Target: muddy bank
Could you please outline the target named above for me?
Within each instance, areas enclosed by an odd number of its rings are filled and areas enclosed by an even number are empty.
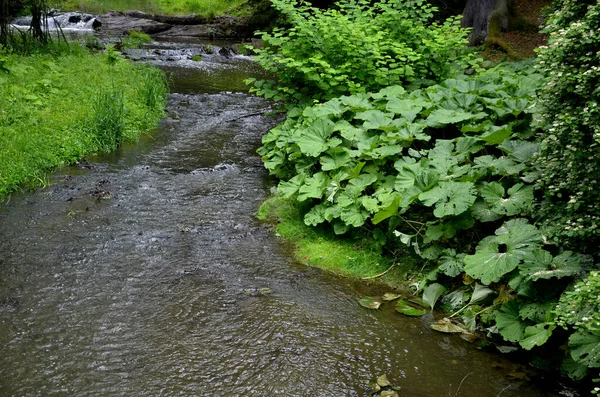
[[[173,38],[182,37],[189,37],[219,39],[232,38],[239,39],[251,37],[253,33],[249,27],[247,19],[224,15],[209,19],[197,15],[181,16],[163,16],[147,14],[140,11],[128,11],[124,12],[110,11],[100,16],[103,25],[98,30],[102,33],[110,35],[123,35],[133,30],[141,31],[155,37]]]

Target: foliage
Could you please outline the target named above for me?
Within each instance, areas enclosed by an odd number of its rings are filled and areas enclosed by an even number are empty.
[[[464,77],[449,79],[442,84],[409,93],[397,86],[387,88],[375,94],[360,94],[334,99],[323,104],[289,113],[286,121],[269,132],[263,139],[263,146],[259,151],[267,168],[280,179],[279,192],[285,197],[297,196],[298,200],[312,202],[312,207],[303,220],[313,226],[329,221],[337,233],[342,234],[352,227],[376,227],[389,236],[394,229],[400,237],[432,260],[441,253],[438,241],[456,240],[457,230],[472,228],[475,222],[494,222],[507,214],[526,213],[531,203],[531,188],[518,179],[518,173],[531,169],[530,159],[537,147],[534,143],[523,141],[531,132],[523,128],[531,118],[536,76],[523,77],[507,71],[492,70],[474,79]],[[494,195],[488,191],[493,188],[502,190]]]
[[[136,139],[140,132],[152,128],[162,115],[166,96],[166,81],[163,73],[158,70],[124,61],[110,65],[105,54],[90,55],[81,47],[71,46],[62,54],[40,54],[26,57],[8,53],[0,53],[0,196],[4,196],[17,189],[25,182],[41,178],[44,172],[54,167],[75,162],[87,153],[106,150],[115,144],[103,144],[102,130],[96,122],[100,122],[102,111],[106,115],[111,105],[122,110],[119,125],[119,142]],[[121,103],[111,104],[109,98],[119,98]],[[119,88],[107,91],[103,89],[106,85]],[[108,97],[99,99],[103,95]]]
[[[573,327],[577,330],[592,332],[596,332],[600,331],[600,272],[596,271],[592,271],[586,278],[575,284],[573,288],[566,291],[561,297],[556,309],[557,319],[557,324],[565,328],[569,327]]]
[[[600,22],[600,4],[594,0],[571,2],[573,1],[557,1],[558,10],[550,19],[547,29],[552,32],[548,46],[540,51],[540,68],[547,76],[547,83],[541,93],[542,110],[540,120],[544,133],[538,162],[542,166],[538,188],[544,192],[545,199],[542,203],[539,214],[543,219],[544,228],[553,240],[581,252],[597,254],[600,235],[600,188],[598,178],[600,170],[600,90],[597,85],[600,74],[600,36],[596,33]]]
[[[272,0],[273,6],[288,18],[291,28],[274,28],[272,33],[261,33],[265,47],[257,50],[257,59],[265,69],[277,75],[277,82],[248,80],[255,86],[251,90],[259,95],[278,100],[327,100],[343,95],[376,91],[391,85],[417,85],[447,78],[468,67],[470,59],[465,46],[466,31],[461,28],[458,18],[452,18],[441,24],[431,22],[435,9],[422,0],[407,2],[385,0],[371,5],[367,0],[343,0],[336,3],[337,7],[325,10],[309,7],[295,0]]]
[[[409,247],[424,263],[422,278],[414,283],[423,299],[396,301],[396,310],[407,315],[422,315],[437,304],[454,313],[431,326],[438,331],[468,334],[478,329],[485,330],[492,341],[505,349],[537,350],[542,346],[563,345],[562,371],[578,380],[588,375],[588,369],[600,367],[600,323],[599,319],[600,279],[594,263],[597,258],[599,200],[594,177],[600,173],[598,92],[598,41],[594,32],[600,24],[600,5],[584,1],[585,7],[560,0],[561,9],[550,21],[550,29],[557,29],[548,48],[542,51],[541,62],[499,67],[484,72],[476,68],[467,75],[456,72],[455,66],[437,69],[431,75],[419,68],[424,47],[416,49],[407,44],[400,52],[385,53],[387,36],[404,45],[407,41],[386,33],[377,44],[362,45],[376,35],[363,25],[365,14],[383,31],[376,18],[389,12],[396,15],[407,11],[385,2],[374,15],[363,2],[343,2],[337,11],[324,12],[276,0],[277,8],[289,17],[293,27],[285,34],[281,29],[265,37],[268,47],[260,53],[261,62],[279,78],[279,82],[254,82],[257,94],[291,102],[286,120],[263,137],[263,145],[259,150],[268,171],[279,179],[278,192],[282,199],[297,200],[304,224],[326,233],[348,236],[370,234],[372,243],[393,254]],[[417,30],[428,19],[428,8],[419,3],[422,14],[405,18]],[[400,58],[415,74],[399,74],[389,65]],[[366,58],[375,65],[381,53],[385,78],[361,62]],[[468,64],[468,58],[457,52],[454,59],[463,67]]]
[[[120,40],[120,48],[142,48],[144,44],[152,41],[152,38],[146,33],[135,30],[130,30],[126,38]]]

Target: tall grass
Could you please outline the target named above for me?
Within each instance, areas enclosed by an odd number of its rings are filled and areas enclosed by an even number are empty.
[[[111,150],[123,142],[135,140],[141,132],[154,127],[162,115],[166,96],[165,74],[158,70],[124,61],[110,64],[106,54],[90,54],[79,46],[72,45],[60,54],[56,49],[48,53],[39,52],[29,56],[0,52],[0,198],[31,181],[42,180],[45,172],[55,167],[75,162],[87,153]]]
[[[92,107],[91,132],[99,149],[106,152],[110,152],[116,149],[122,143],[125,126],[125,114],[123,93],[114,87],[107,90],[103,89],[98,93]]]

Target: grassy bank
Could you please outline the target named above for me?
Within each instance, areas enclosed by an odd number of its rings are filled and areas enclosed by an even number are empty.
[[[61,9],[76,10],[92,13],[101,13],[111,10],[121,11],[132,10],[138,10],[153,14],[172,15],[181,15],[194,14],[211,17],[223,14],[229,10],[247,1],[245,0],[216,0],[212,1],[204,0],[106,0],[102,1],[92,0],[70,0],[59,6]]]
[[[401,259],[382,255],[369,238],[335,236],[333,232],[323,228],[316,228],[308,226],[304,223],[304,214],[307,209],[294,199],[287,199],[280,196],[276,196],[267,200],[260,208],[257,215],[261,221],[273,224],[277,234],[286,241],[293,246],[293,252],[296,260],[305,265],[316,267],[342,276],[380,282],[395,287],[406,285],[409,273],[417,264],[416,260],[407,255],[402,255]]]
[[[86,154],[114,150],[121,142],[134,140],[143,132],[155,126],[162,115],[166,96],[166,81],[163,73],[156,69],[124,61],[111,54],[91,54],[76,45],[61,49],[58,53],[27,56],[0,53],[0,198],[26,184],[43,183],[45,173],[53,168],[75,162]]]

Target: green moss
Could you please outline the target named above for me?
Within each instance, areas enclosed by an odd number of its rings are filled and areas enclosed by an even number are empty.
[[[415,267],[415,261],[407,256],[395,261],[368,247],[365,240],[355,237],[337,236],[332,232],[323,228],[316,228],[305,225],[302,218],[305,211],[301,203],[294,200],[276,196],[266,201],[259,209],[257,215],[259,220],[274,224],[276,233],[292,245],[295,259],[303,264],[316,267],[332,273],[347,277],[374,280],[396,287],[404,284],[407,277],[407,270]],[[393,265],[392,270],[379,277],[375,277],[387,271]]]
[[[201,55],[194,55],[192,58],[193,61],[197,62],[201,62],[203,59]]]

